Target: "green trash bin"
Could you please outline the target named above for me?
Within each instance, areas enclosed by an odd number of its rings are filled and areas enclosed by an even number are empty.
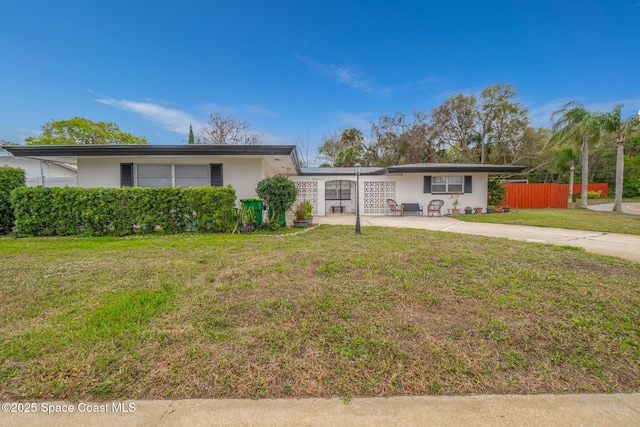
[[[242,199],[241,202],[244,207],[248,209],[253,209],[256,216],[255,220],[258,225],[262,225],[264,203],[262,199],[256,199]]]
[[[279,225],[282,227],[286,227],[286,213],[282,213],[279,219]],[[268,212],[268,216],[270,219],[273,215],[273,211],[271,207],[270,206]]]

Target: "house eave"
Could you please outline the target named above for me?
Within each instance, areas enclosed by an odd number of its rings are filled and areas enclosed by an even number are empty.
[[[425,164],[423,165],[404,165],[388,167],[387,169],[389,173],[455,173],[474,172],[497,173],[517,173],[521,172],[526,168],[525,166],[509,165],[497,165],[475,164]]]
[[[300,163],[295,145],[217,145],[196,144],[192,145],[54,145],[20,146],[3,146],[6,150],[16,157],[46,158],[55,157],[77,158],[82,157],[112,157],[147,156],[289,156],[291,162],[296,169],[296,173],[300,174]]]
[[[152,155],[165,155],[169,156],[182,155],[290,155],[295,152],[296,145],[207,145],[203,144],[187,145],[143,145],[50,145],[28,146],[8,146],[2,147],[16,156],[74,156],[78,157],[89,156],[129,156]]]
[[[355,176],[356,174],[354,168],[302,168],[300,175],[303,176]],[[368,176],[383,175],[387,174],[387,170],[384,168],[363,168],[360,173],[361,176]]]

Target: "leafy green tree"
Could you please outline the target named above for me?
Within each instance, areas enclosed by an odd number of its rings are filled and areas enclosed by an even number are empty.
[[[455,153],[455,156],[451,160],[458,162],[477,162],[477,156],[472,152],[472,148],[477,141],[476,119],[478,114],[476,97],[472,94],[468,96],[462,94],[458,94],[449,98],[431,112],[431,122],[436,140],[438,145],[445,147],[449,153]]]
[[[622,105],[617,105],[612,111],[598,114],[598,121],[604,130],[615,135],[617,151],[616,158],[615,191],[615,197],[613,211],[622,212],[623,183],[624,171],[624,145],[627,134],[632,131],[638,128],[640,124],[640,117],[635,115],[624,120],[621,119],[621,113]]]
[[[325,137],[322,145],[318,148],[319,158],[326,161],[329,164],[335,167],[349,167],[360,161],[365,148],[364,143],[364,138],[361,131],[355,128],[344,129],[339,136],[335,133]]]
[[[414,111],[412,117],[408,119],[405,114],[399,112],[392,116],[381,116],[377,122],[372,123],[372,142],[363,155],[363,163],[372,166],[379,166],[384,167],[392,165],[431,162],[437,162],[443,158],[442,144],[432,137],[432,127],[428,122],[428,115],[419,111]]]
[[[467,96],[460,94],[451,97],[431,112],[431,132],[438,145],[447,147],[450,158],[453,162],[484,163],[490,161],[497,163],[510,164],[514,162],[516,153],[522,152],[526,142],[531,140],[525,137],[529,124],[528,110],[515,101],[516,91],[512,85],[499,83],[482,90],[478,99],[474,94]]]
[[[193,131],[191,123],[189,129],[188,144],[191,144],[189,145],[195,144],[195,141]]]
[[[599,140],[600,134],[600,127],[597,115],[588,110],[580,103],[576,101],[570,101],[561,108],[553,113],[551,117],[554,122],[552,126],[553,135],[550,143],[560,143],[570,141],[574,141],[580,143],[581,149],[581,173],[582,183],[580,207],[587,208],[587,202],[589,165],[589,146],[590,142]]]
[[[261,180],[257,185],[256,190],[257,195],[263,199],[271,208],[273,212],[273,216],[269,219],[273,224],[284,213],[291,208],[297,197],[297,188],[293,182],[286,176],[279,175]]]
[[[28,145],[80,145],[103,144],[147,144],[145,137],[138,137],[120,130],[117,124],[110,122],[94,122],[88,119],[80,117],[75,117],[68,120],[51,121],[42,126],[42,135],[35,137],[27,137],[26,141]]]
[[[631,156],[626,154],[625,159],[624,193],[623,194],[624,197],[636,197],[640,195],[640,155]]]

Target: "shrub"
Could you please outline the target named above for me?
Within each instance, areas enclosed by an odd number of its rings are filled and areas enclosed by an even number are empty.
[[[587,194],[587,198],[590,199],[597,199],[601,198],[602,192],[603,191],[599,190],[597,191],[588,191]]]
[[[640,154],[633,156],[629,155],[625,155],[625,165],[623,185],[623,197],[635,197],[640,196]]]
[[[17,224],[21,234],[42,236],[87,234],[91,235],[147,233],[159,230],[165,233],[177,233],[190,229],[203,232],[224,232],[231,231],[235,225],[235,191],[229,187],[170,188],[51,188],[37,187],[16,189],[11,196]]]
[[[10,202],[10,193],[16,188],[25,186],[25,173],[23,169],[6,166],[2,166],[0,169],[0,232],[5,232],[13,226],[15,220]]]
[[[260,197],[272,208],[273,214],[269,221],[274,222],[293,205],[297,197],[297,189],[294,183],[288,177],[279,175],[273,177],[267,178],[259,182],[256,189],[256,193]]]
[[[506,189],[500,182],[500,180],[497,176],[495,179],[489,180],[488,185],[488,201],[487,199],[488,206],[496,206],[501,205],[504,201],[506,197]]]

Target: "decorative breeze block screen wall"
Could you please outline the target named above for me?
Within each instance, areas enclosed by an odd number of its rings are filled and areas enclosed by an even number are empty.
[[[364,181],[364,195],[363,199],[364,203],[363,212],[366,215],[383,215],[387,213],[388,207],[386,200],[389,199],[396,199],[396,182]]]
[[[318,214],[318,183],[314,181],[295,181],[294,183],[298,191],[297,201],[292,208],[291,212],[292,214],[296,205],[304,200],[308,200],[312,203],[313,207],[313,214],[316,215]]]

